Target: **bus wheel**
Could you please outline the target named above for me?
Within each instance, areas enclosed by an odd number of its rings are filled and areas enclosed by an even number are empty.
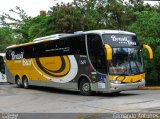
[[[121,91],[117,92],[110,93],[113,95],[119,95]]]
[[[80,83],[80,92],[83,94],[81,95],[88,96],[92,94],[90,83],[87,79],[83,79]]]
[[[16,76],[15,81],[17,85],[18,88],[21,88],[22,86],[21,80],[19,76]]]
[[[22,81],[23,87],[27,89],[28,87],[29,89],[29,85],[28,80],[26,76],[25,75],[22,79]]]

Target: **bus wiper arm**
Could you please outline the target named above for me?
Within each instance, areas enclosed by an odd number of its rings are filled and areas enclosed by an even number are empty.
[[[140,71],[140,70],[136,61],[135,62],[131,53],[131,58],[132,58],[134,63],[135,63],[138,70],[139,73]],[[131,66],[131,68],[132,68],[132,67]]]

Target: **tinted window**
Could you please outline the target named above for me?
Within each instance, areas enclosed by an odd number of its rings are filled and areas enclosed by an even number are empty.
[[[27,58],[25,59],[30,58],[36,57],[35,56],[34,49],[35,45],[33,44],[31,45],[26,46],[22,46],[22,47],[17,49],[16,52],[18,53],[22,53],[23,52],[24,53],[23,58]],[[21,51],[18,51],[19,50]]]
[[[107,68],[105,67],[107,66],[106,63],[105,54],[102,41],[99,35],[92,34],[87,36],[87,41],[88,49],[89,57],[90,59],[92,64],[96,70],[102,73],[106,73]]]
[[[4,61],[2,56],[0,56],[0,73],[1,71],[4,75],[5,74],[5,70]]]
[[[85,40],[85,36],[83,35],[78,35],[80,36],[76,36],[64,38],[59,40],[59,47],[61,50],[61,54],[64,55],[74,55],[72,54],[76,55],[77,54],[82,55],[86,55],[86,51]]]
[[[11,60],[11,54],[12,50],[10,49],[6,49],[6,59]]]
[[[58,40],[52,40],[50,41],[39,43],[38,42],[35,46],[36,57],[46,57],[59,55],[60,51],[59,53],[58,44]]]
[[[6,59],[10,60],[13,59],[13,60],[27,58],[25,59],[30,58],[36,57],[35,56],[34,47],[36,46],[33,45],[26,45],[28,46],[24,46],[8,49],[6,51]]]
[[[54,40],[38,43],[25,46],[19,47],[8,49],[6,51],[6,58],[9,60],[14,59],[13,56],[13,55],[17,57],[22,56],[27,59],[28,58],[45,57],[53,56],[68,55],[75,55],[77,54],[86,55],[85,37],[84,35],[77,35],[79,36],[74,36],[60,39],[58,40]]]
[[[6,54],[6,58],[9,60],[14,59],[12,60],[20,59],[24,58],[24,51],[21,50],[21,47],[15,47],[17,48],[7,49]]]

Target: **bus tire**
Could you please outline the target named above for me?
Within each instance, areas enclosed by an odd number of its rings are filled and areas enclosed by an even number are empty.
[[[15,82],[18,88],[21,88],[22,86],[21,80],[19,76],[16,76],[15,78]]]
[[[29,88],[29,84],[28,79],[26,76],[23,76],[22,81],[23,88],[28,89]]]
[[[83,94],[81,95],[88,96],[92,94],[90,82],[86,79],[83,79],[80,83],[80,92]]]
[[[119,92],[112,92],[111,95],[115,96],[120,95],[121,91],[117,91]]]

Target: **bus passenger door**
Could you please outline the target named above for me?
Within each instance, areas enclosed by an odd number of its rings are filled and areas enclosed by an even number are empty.
[[[95,70],[96,76],[96,80],[93,79],[91,80],[97,82],[92,84],[95,85],[93,90],[103,91],[108,90],[105,88],[109,87],[106,85],[110,84],[108,82],[107,73],[108,75],[107,65],[107,61],[105,55],[105,50],[100,36],[96,34],[90,34],[87,36],[87,40],[88,52],[89,58],[92,65]],[[94,72],[93,70],[92,74]],[[92,75],[91,78],[93,77]]]

